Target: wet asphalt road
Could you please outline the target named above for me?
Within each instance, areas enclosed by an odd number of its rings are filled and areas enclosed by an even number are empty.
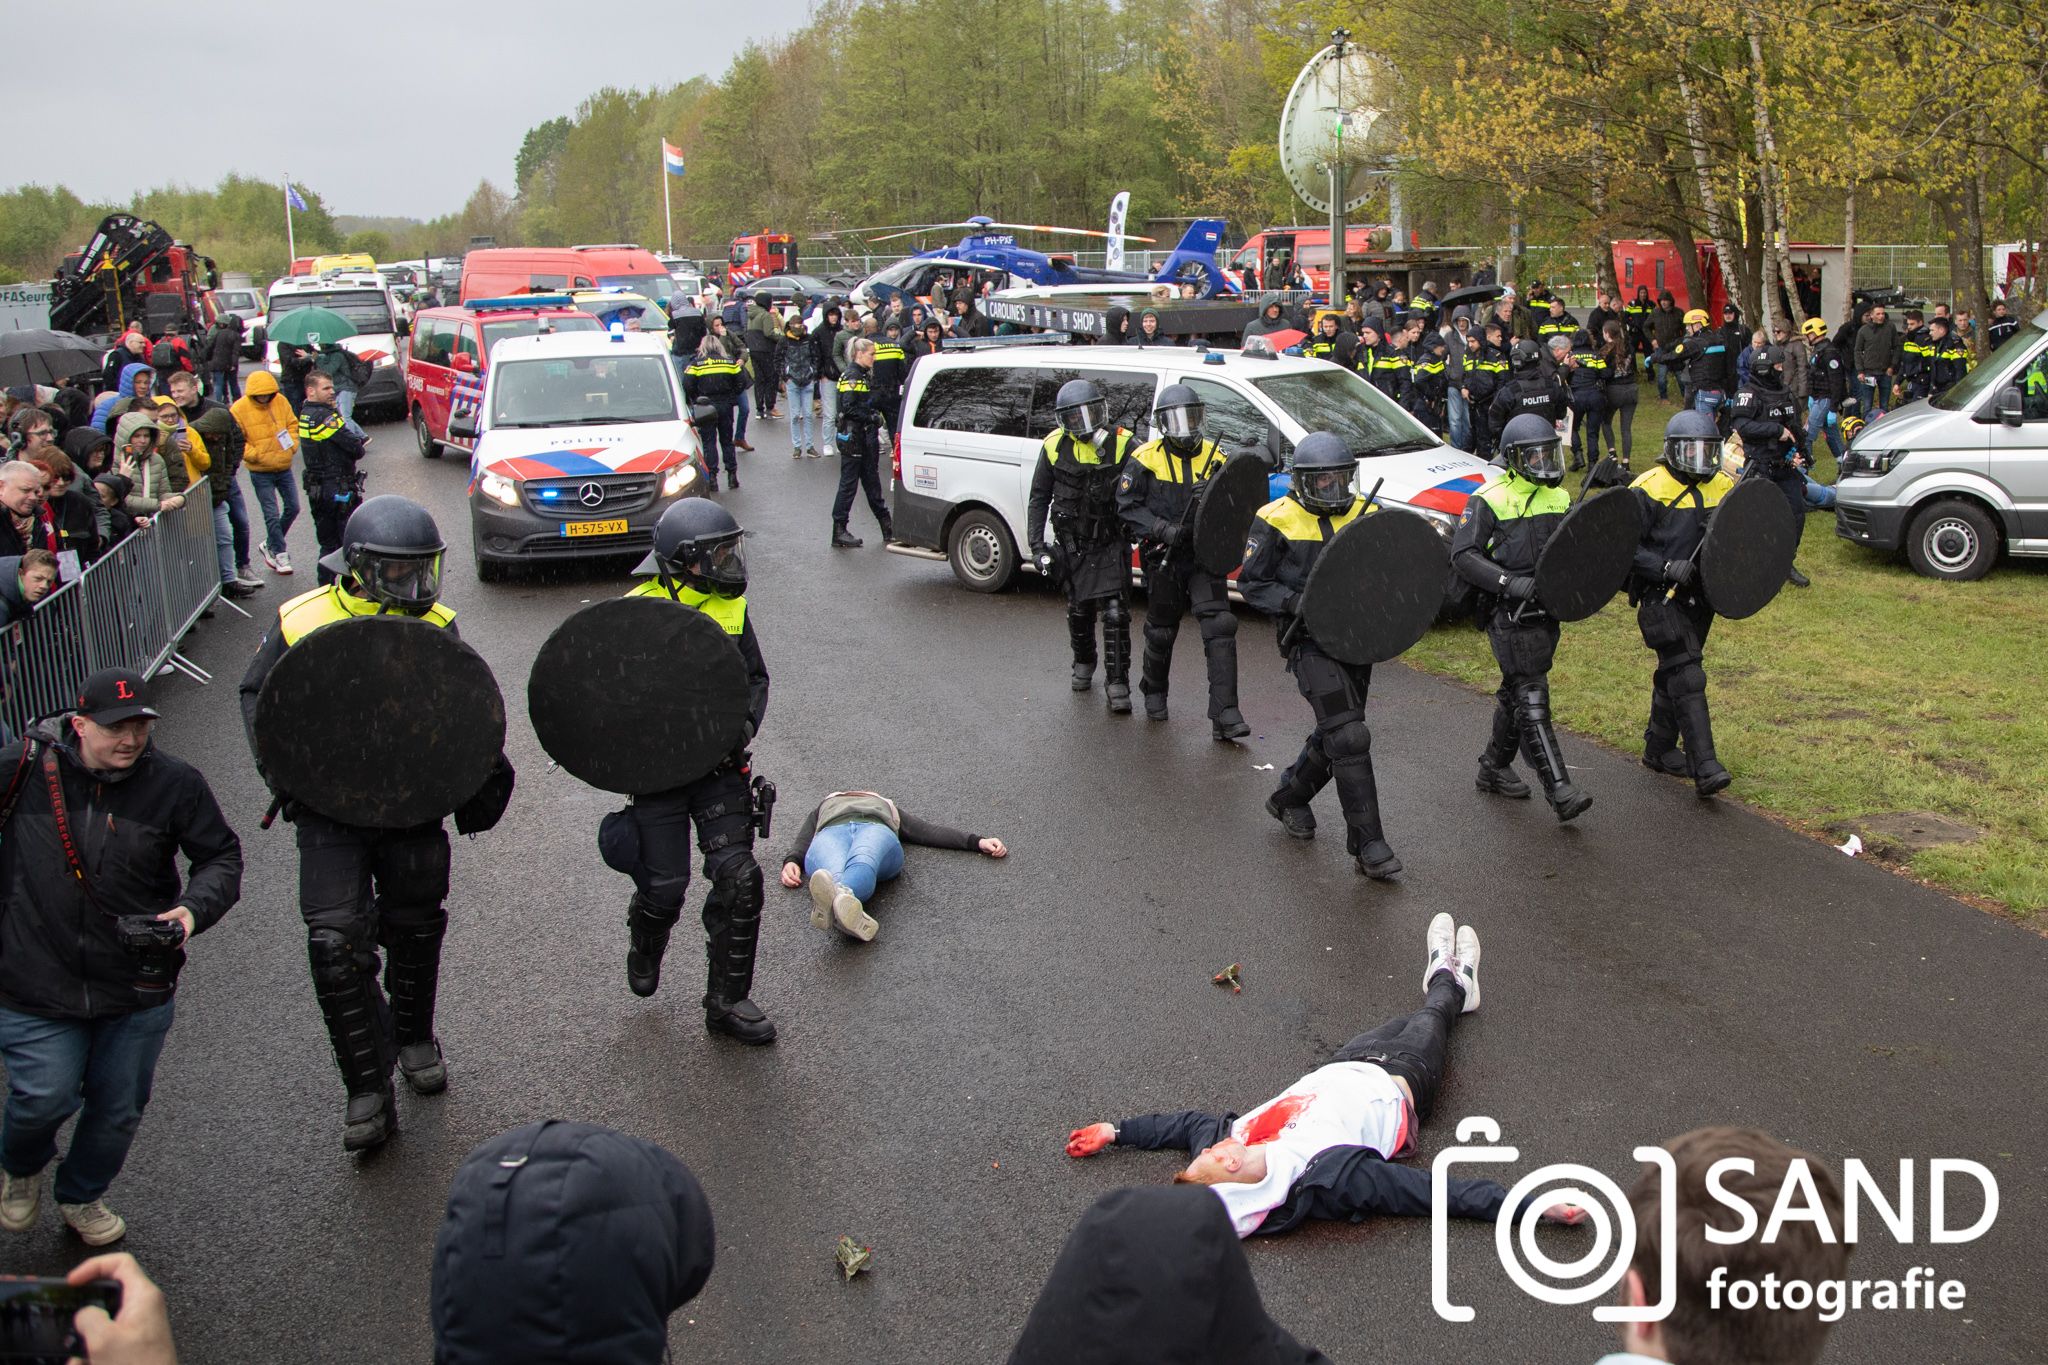
[[[2047,1229],[2040,1044],[2048,941],[1647,773],[1630,757],[1565,740],[1596,807],[1563,829],[1540,802],[1502,803],[1471,790],[1489,700],[1395,666],[1380,670],[1369,713],[1390,838],[1408,866],[1401,885],[1370,885],[1345,860],[1333,791],[1319,803],[1325,833],[1309,846],[1284,839],[1260,803],[1307,724],[1265,624],[1247,614],[1239,636],[1248,743],[1214,744],[1201,717],[1199,645],[1184,632],[1170,724],[1106,716],[1098,696],[1069,693],[1061,604],[1038,584],[990,599],[958,589],[945,566],[884,554],[862,510],[858,553],[827,548],[834,461],[791,462],[780,422],[760,423],[732,509],[748,525],[753,611],[775,682],[756,761],[782,788],[756,997],[783,1030],[774,1049],[748,1050],[703,1032],[697,947],[680,932],[661,995],[641,1002],[623,983],[625,881],[599,863],[593,829],[616,799],[549,772],[523,714],[531,655],[568,611],[628,586],[618,565],[482,587],[469,565],[463,460],[421,461],[402,426],[376,427],[369,482],[425,501],[451,543],[448,599],[507,693],[520,789],[496,832],[458,843],[439,1025],[453,1079],[442,1098],[400,1097],[404,1132],[385,1152],[358,1161],[338,1145],[342,1096],[307,980],[289,832],[256,829],[266,800],[244,751],[233,686],[277,603],[312,584],[311,524],[292,533],[299,574],[264,591],[253,623],[223,611],[189,645],[216,684],[167,683],[161,742],[208,772],[249,854],[243,902],[194,948],[151,1111],[112,1201],[131,1221],[129,1246],[167,1289],[188,1362],[427,1360],[430,1248],[450,1173],[479,1140],[539,1116],[602,1121],[667,1145],[701,1176],[718,1218],[718,1265],[706,1292],[672,1321],[678,1361],[1002,1360],[1069,1226],[1101,1192],[1171,1175],[1169,1155],[1116,1151],[1074,1163],[1060,1149],[1074,1124],[1184,1106],[1243,1110],[1275,1092],[1355,1031],[1418,1005],[1423,926],[1441,908],[1482,928],[1485,1008],[1462,1023],[1424,1155],[1451,1144],[1458,1116],[1492,1115],[1529,1164],[1578,1159],[1629,1185],[1635,1148],[1707,1122],[1758,1125],[1837,1161],[1945,1157],[1977,1158],[2000,1176],[2003,1210],[1982,1241],[1947,1247],[1919,1246],[1865,1245],[1851,1273],[1892,1278],[1921,1263],[1969,1287],[1963,1312],[1863,1313],[1837,1328],[1832,1361],[1994,1362],[2048,1357],[2037,1242]],[[1488,1228],[1452,1229],[1453,1289],[1478,1320],[1452,1327],[1431,1311],[1428,1224],[1387,1220],[1255,1240],[1247,1249],[1272,1314],[1339,1362],[1585,1362],[1610,1349],[1611,1328],[1520,1296],[1495,1264]],[[825,790],[853,785],[894,793],[919,814],[1008,839],[1007,862],[919,849],[877,907],[881,937],[863,947],[812,930],[805,895],[772,885],[787,834]],[[58,1274],[80,1254],[48,1209],[8,1268]],[[842,1284],[831,1251],[841,1233],[875,1247],[873,1274]],[[1209,984],[1231,962],[1244,964],[1241,996]],[[1580,1234],[1557,1233],[1552,1255],[1583,1251]]]

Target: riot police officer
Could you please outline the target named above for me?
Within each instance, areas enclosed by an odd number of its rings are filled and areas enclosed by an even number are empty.
[[[1569,508],[1569,498],[1560,486],[1565,472],[1558,433],[1545,418],[1525,412],[1511,419],[1501,433],[1500,456],[1509,473],[1469,499],[1453,539],[1452,567],[1492,600],[1485,627],[1501,673],[1491,738],[1480,760],[1476,783],[1480,791],[1526,799],[1530,790],[1510,768],[1517,745],[1536,773],[1559,821],[1570,821],[1590,807],[1593,798],[1571,783],[1551,719],[1548,678],[1561,627],[1534,599],[1537,558]]]
[[[1696,556],[1711,515],[1735,483],[1721,468],[1721,438],[1713,419],[1691,409],[1678,411],[1667,425],[1661,461],[1630,484],[1646,527],[1635,553],[1630,588],[1643,641],[1657,656],[1642,762],[1653,770],[1692,777],[1699,796],[1708,798],[1728,786],[1732,777],[1715,758],[1702,653],[1715,614],[1700,592]],[[1675,747],[1682,736],[1683,754]]]
[[[398,830],[352,826],[320,815],[295,799],[309,794],[276,791],[278,807],[294,825],[300,858],[299,890],[313,985],[347,1094],[342,1145],[351,1152],[381,1146],[397,1129],[391,1077],[394,1059],[409,1088],[425,1096],[446,1087],[446,1067],[433,1025],[450,865],[449,842],[441,820]],[[444,543],[427,509],[400,495],[381,495],[362,502],[345,523],[341,546],[319,562],[336,580],[283,603],[239,687],[252,753],[256,751],[255,720],[262,685],[287,651],[320,627],[358,617],[403,613],[454,634],[455,613],[438,602]],[[476,831],[494,825],[511,793],[512,771],[502,756],[491,781],[456,814],[459,830]],[[390,993],[388,1006],[378,982],[380,945],[387,955],[383,985]]]
[[[1545,370],[1542,361],[1542,348],[1534,341],[1525,338],[1514,341],[1509,350],[1511,377],[1496,389],[1488,409],[1488,425],[1492,431],[1504,434],[1508,424],[1518,415],[1532,415],[1550,424],[1554,433],[1569,409],[1569,395],[1564,380],[1554,372]]]
[[[1371,756],[1371,735],[1363,716],[1371,679],[1371,666],[1345,664],[1325,654],[1298,619],[1302,595],[1310,572],[1329,540],[1341,529],[1372,510],[1353,491],[1356,462],[1341,438],[1323,431],[1306,435],[1295,450],[1291,492],[1257,511],[1237,584],[1247,603],[1284,619],[1280,635],[1289,670],[1314,716],[1314,727],[1265,806],[1292,838],[1311,839],[1317,826],[1310,802],[1334,777],[1347,831],[1347,846],[1361,874],[1381,881],[1400,873],[1403,865],[1384,839]]]
[[[1200,568],[1192,557],[1192,512],[1203,485],[1226,463],[1218,445],[1201,437],[1205,405],[1188,385],[1172,384],[1162,391],[1155,406],[1154,426],[1162,434],[1133,451],[1124,462],[1115,497],[1120,516],[1140,542],[1148,596],[1140,687],[1149,719],[1165,721],[1172,649],[1184,615],[1193,612],[1202,638],[1207,668],[1212,733],[1218,740],[1234,740],[1250,733],[1237,707],[1236,622],[1223,579]]]
[[[627,980],[632,993],[647,998],[659,988],[660,966],[689,884],[691,824],[695,826],[709,888],[702,911],[708,954],[707,986],[703,1000],[707,1028],[753,1045],[774,1042],[776,1027],[750,998],[763,897],[763,875],[753,853],[756,812],[749,753],[744,743],[709,774],[675,789],[635,796],[629,809],[640,847],[628,917]],[[757,733],[765,712],[770,678],[747,610],[742,528],[725,509],[707,499],[691,497],[672,504],[657,521],[652,552],[636,572],[652,576],[625,595],[669,600],[710,617],[732,637],[747,668],[750,700],[746,739]]]
[[[1731,430],[1741,437],[1745,459],[1779,488],[1785,496],[1795,522],[1795,546],[1803,533],[1806,511],[1806,480],[1803,468],[1808,464],[1805,438],[1796,403],[1786,388],[1784,350],[1774,345],[1766,345],[1751,360],[1751,384],[1739,392],[1729,410]],[[1794,564],[1787,581],[1800,588],[1810,587],[1810,580]]]
[[[1089,691],[1097,658],[1094,624],[1100,615],[1106,702],[1111,713],[1129,714],[1130,617],[1124,595],[1130,579],[1130,546],[1115,500],[1122,466],[1134,445],[1133,434],[1110,423],[1107,398],[1094,379],[1069,380],[1059,389],[1054,406],[1059,426],[1045,437],[1032,479],[1026,525],[1029,542],[1041,572],[1060,581],[1067,595],[1074,692]],[[1048,512],[1058,539],[1056,552],[1044,541]]]

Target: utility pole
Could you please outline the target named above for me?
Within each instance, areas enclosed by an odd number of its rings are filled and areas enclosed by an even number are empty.
[[[1347,116],[1342,90],[1343,63],[1351,36],[1350,29],[1338,27],[1331,34],[1334,61],[1336,102],[1336,135],[1331,167],[1330,214],[1330,285],[1328,293],[1330,307],[1341,308],[1344,304],[1348,279],[1348,249],[1345,196],[1349,181],[1345,171],[1343,141]]]

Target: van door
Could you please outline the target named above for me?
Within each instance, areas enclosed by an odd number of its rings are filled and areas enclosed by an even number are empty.
[[[428,431],[436,439],[446,439],[452,373],[448,367],[452,342],[452,322],[443,318],[425,318],[418,321],[412,338],[411,357],[407,372],[408,392]]]
[[[2031,553],[2048,552],[2048,342],[2041,342],[2030,360],[2014,373],[2011,382],[2021,390],[2022,420],[2018,427],[2008,427],[1994,418],[1989,425],[1989,476],[2013,502],[2018,523],[2016,538],[2037,542]],[[1986,396],[1990,411],[1995,414],[1997,393]]]

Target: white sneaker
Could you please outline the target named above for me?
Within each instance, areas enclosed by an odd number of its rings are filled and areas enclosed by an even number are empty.
[[[848,889],[841,887],[831,903],[832,919],[842,932],[859,941],[870,942],[875,938],[879,927],[876,921],[864,911],[861,901]]]
[[[265,556],[273,569],[280,575],[289,576],[294,572],[287,551],[279,551],[273,556]]]
[[[1456,939],[1455,972],[1464,990],[1464,1001],[1461,1013],[1475,1012],[1480,1006],[1480,987],[1477,974],[1481,956],[1481,944],[1475,929],[1468,925],[1458,928]]]
[[[814,927],[822,931],[829,931],[832,926],[832,905],[839,889],[835,880],[830,872],[822,868],[813,873],[809,881],[809,889],[814,908],[811,915],[811,921]]]
[[[125,1221],[100,1199],[84,1204],[59,1204],[60,1211],[65,1220],[79,1237],[88,1245],[97,1247],[107,1245],[122,1239],[126,1232]]]
[[[260,554],[267,567],[276,572],[277,566],[277,559],[269,550],[266,544],[259,544],[258,549]]]
[[[1455,921],[1449,913],[1438,913],[1429,924],[1426,936],[1427,954],[1424,982],[1425,996],[1436,974],[1453,964],[1456,930]]]
[[[26,1231],[34,1225],[39,1211],[41,1176],[17,1177],[0,1172],[0,1228],[15,1232]]]
[[[250,587],[260,589],[266,586],[265,581],[254,573],[250,566],[242,565],[234,571],[236,580]]]

